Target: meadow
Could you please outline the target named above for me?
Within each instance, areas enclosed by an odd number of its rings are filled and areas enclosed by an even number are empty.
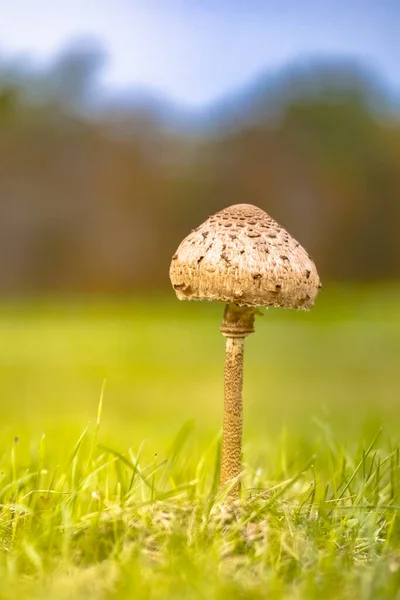
[[[241,502],[232,505],[224,503],[224,494],[218,491],[218,461],[223,402],[224,341],[219,331],[223,307],[219,304],[178,302],[171,294],[117,299],[46,299],[3,301],[0,306],[0,599],[30,598],[241,599],[299,599],[308,598],[361,599],[400,598],[400,374],[400,288],[392,285],[367,287],[326,286],[311,313],[270,309],[256,321],[256,332],[247,339],[245,355],[243,480]]]

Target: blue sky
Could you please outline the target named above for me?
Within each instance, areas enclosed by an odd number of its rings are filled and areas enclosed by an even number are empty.
[[[291,61],[310,55],[346,55],[363,59],[380,73],[393,86],[400,88],[400,0],[107,0],[0,0],[0,51],[7,54],[26,53],[39,63],[44,63],[73,39],[87,37],[98,39],[103,45],[109,57],[103,76],[104,83],[112,89],[140,87],[149,88],[181,103],[200,106],[210,102],[241,86],[265,69],[274,70]]]

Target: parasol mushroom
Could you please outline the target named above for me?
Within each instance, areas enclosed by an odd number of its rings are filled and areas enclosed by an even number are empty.
[[[243,412],[242,403],[244,338],[254,332],[254,319],[260,307],[278,307],[298,309],[310,309],[321,286],[315,265],[303,247],[283,228],[261,209],[249,204],[237,204],[224,209],[209,218],[184,239],[173,256],[170,268],[170,279],[179,300],[206,300],[222,302],[226,304],[220,331],[226,338],[226,349],[224,387],[224,411],[220,483],[222,488],[234,479],[229,494],[229,498],[237,498],[239,491],[239,478],[241,470]]]

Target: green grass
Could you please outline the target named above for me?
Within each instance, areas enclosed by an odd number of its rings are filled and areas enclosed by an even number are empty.
[[[233,506],[226,505],[217,490],[219,443],[222,408],[224,342],[218,330],[223,307],[204,303],[180,303],[169,297],[112,301],[47,301],[2,303],[0,314],[0,598],[70,598],[207,599],[400,598],[400,408],[400,288],[381,287],[325,290],[312,313],[300,313],[271,310],[256,322],[256,333],[246,341],[244,405],[245,416],[242,500]]]

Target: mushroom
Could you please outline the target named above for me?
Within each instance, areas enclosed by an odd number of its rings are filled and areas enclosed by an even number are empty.
[[[228,497],[232,499],[237,498],[239,493],[239,477],[241,472],[243,411],[242,406],[243,362],[244,341],[246,336],[254,332],[254,315],[261,314],[258,307],[278,307],[298,309],[310,309],[321,286],[315,265],[306,251],[289,233],[260,208],[249,204],[237,204],[224,209],[209,218],[182,241],[172,259],[170,270],[170,280],[179,300],[208,300],[226,303],[220,330],[226,338],[226,350],[224,384],[224,410],[220,483],[222,489],[231,481]]]

